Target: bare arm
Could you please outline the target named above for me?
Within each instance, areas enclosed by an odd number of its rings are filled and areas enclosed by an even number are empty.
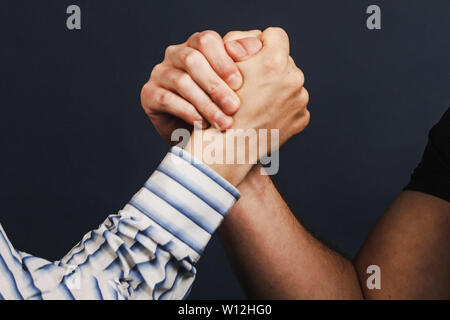
[[[228,254],[249,296],[263,298],[362,298],[363,294],[359,286],[357,273],[352,263],[323,245],[308,233],[295,218],[267,176],[260,176],[255,167],[240,186],[242,197],[224,222],[221,232]],[[449,291],[449,241],[448,202],[424,194],[412,196],[410,192],[404,192],[394,203],[376,227],[363,247],[356,262],[361,282],[365,288],[367,264],[379,264],[382,268],[382,291],[364,291],[366,298],[410,297],[416,289],[440,296]],[[173,66],[174,57],[187,57],[185,45],[174,47],[159,68],[153,72],[149,83],[144,87],[142,96],[143,106],[161,135],[168,140],[173,129],[181,125],[175,121],[178,116],[189,124],[202,117],[213,125],[217,115],[217,106],[205,100],[205,95],[191,96],[201,87],[208,96],[210,86],[217,88],[215,100],[228,116],[237,111],[220,104],[228,94],[226,88],[214,86],[215,78],[209,75],[212,71],[195,73],[199,68],[185,68],[183,77]],[[249,33],[233,32],[225,37],[228,42],[224,46],[219,36],[215,34],[216,42],[212,41],[211,32],[196,34],[187,42],[187,46],[197,50],[202,54],[194,56],[200,59],[204,55],[214,70],[224,79],[230,79],[229,74],[236,66],[224,62],[225,47],[235,61],[242,61],[259,51],[260,45],[256,38],[241,39],[241,46],[229,40],[261,35],[258,30]],[[234,127],[246,127],[244,119],[255,119],[254,115],[248,113],[255,101],[270,101],[271,95],[262,99],[259,93],[268,92],[251,86],[238,94],[244,106],[239,114],[223,128]],[[248,171],[248,166],[219,166],[213,168],[236,185]],[[179,86],[181,79],[188,80],[186,72],[197,82],[190,81],[188,85]],[[264,59],[257,64],[267,70],[273,68],[273,63],[265,64]],[[405,282],[418,277],[422,277],[413,285]],[[299,118],[308,119],[310,114],[304,111]],[[296,131],[301,131],[307,121],[300,121],[301,127]],[[179,95],[175,97],[168,91],[176,91]],[[249,80],[244,69],[243,79]],[[285,125],[276,125],[280,128],[289,127]],[[400,267],[403,274],[398,277]],[[255,79],[265,79],[264,75]]]
[[[356,266],[362,283],[365,283],[367,277],[366,270],[368,265],[378,265],[381,270],[381,290],[369,290],[363,285],[365,298],[373,299],[450,299],[450,203],[434,196],[419,192],[411,191],[403,191],[391,205],[372,231],[359,253],[356,260]]]
[[[259,167],[255,167],[239,187],[242,197],[233,208],[219,230],[228,255],[244,289],[251,298],[276,299],[358,299],[362,298],[362,294],[355,269],[351,262],[322,244],[311,235],[299,222],[289,209],[268,176],[259,175]]]
[[[359,288],[356,273],[350,262],[324,246],[310,235],[294,217],[278,193],[268,177],[260,176],[258,172],[259,168],[254,168],[251,174],[240,186],[242,198],[235,210],[231,213],[222,229],[222,235],[227,245],[230,257],[234,261],[245,287],[251,296],[269,298],[361,298],[362,294]],[[209,93],[206,83],[215,76],[208,76],[208,72],[194,73],[198,68],[180,68],[197,83],[180,87],[176,79],[181,79],[179,70],[173,69],[173,64],[181,59],[175,57],[186,55],[185,51],[195,49],[202,53],[197,58],[204,57],[222,79],[228,79],[227,72],[219,72],[224,65],[224,60],[218,58],[228,53],[237,63],[246,83],[238,92],[242,105],[234,120],[233,127],[246,128],[245,118],[257,120],[261,114],[253,112],[255,105],[263,103],[268,106],[262,114],[269,119],[276,119],[278,114],[289,114],[300,108],[301,112],[292,117],[298,120],[297,130],[301,131],[308,122],[309,114],[302,106],[306,106],[308,98],[307,91],[303,88],[297,93],[298,97],[291,106],[287,102],[282,103],[280,108],[273,108],[273,99],[282,100],[284,95],[290,93],[285,88],[268,92],[268,87],[254,86],[261,80],[271,80],[268,71],[275,76],[278,72],[269,71],[277,65],[284,66],[289,47],[287,36],[280,30],[273,29],[269,32],[278,34],[283,40],[276,45],[279,54],[270,53],[268,58],[253,62],[247,59],[261,49],[255,36],[261,39],[267,49],[262,49],[259,55],[265,55],[264,51],[270,50],[270,39],[261,35],[261,31],[239,32],[230,32],[224,37],[225,47],[219,36],[210,32],[204,32],[193,35],[185,44],[171,47],[163,63],[153,70],[151,79],[144,88],[142,98],[143,106],[158,130],[166,140],[170,140],[170,133],[177,127],[176,122],[168,122],[168,117],[180,117],[189,124],[199,117],[197,111],[213,125],[216,111],[215,105],[191,98],[192,93],[198,91],[198,85]],[[212,166],[215,170],[234,184],[238,184],[250,166],[229,166]],[[161,105],[160,92],[168,89],[177,92],[179,96],[168,101]],[[293,77],[293,84],[302,86],[303,76]],[[220,102],[227,95],[226,90],[216,90],[223,97],[212,100]],[[190,143],[186,148],[198,158],[202,158],[202,154],[195,154],[195,150]],[[285,128],[291,127],[288,123],[278,123],[274,127]],[[290,75],[301,75],[294,66]],[[228,61],[226,69],[237,68]],[[282,83],[288,79],[284,76],[275,83]],[[181,117],[178,110],[186,110],[181,114],[190,116]],[[276,114],[268,114],[272,110],[276,110]],[[210,110],[206,112],[205,106],[210,106]],[[181,101],[181,96],[187,99]],[[285,111],[281,107],[288,107]]]
[[[376,299],[450,299],[450,152],[450,133],[449,129],[450,121],[450,108],[441,119],[429,132],[429,139],[420,163],[411,175],[411,180],[405,189],[391,205],[369,235],[356,260],[356,264],[359,275],[363,279],[365,270],[368,265],[374,264],[379,266],[381,270],[381,290],[365,290],[365,298]]]
[[[405,191],[395,200],[374,228],[359,253],[355,261],[356,270],[351,262],[325,246],[308,233],[291,212],[268,177],[259,175],[256,166],[239,187],[243,197],[233,208],[219,230],[228,255],[244,289],[251,298],[282,299],[357,299],[363,297],[367,299],[450,299],[450,205],[447,201],[421,192]],[[366,271],[369,265],[378,265],[381,269],[381,289],[368,289],[366,285],[368,275]]]

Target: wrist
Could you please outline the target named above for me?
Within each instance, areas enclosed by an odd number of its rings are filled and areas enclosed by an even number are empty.
[[[239,190],[244,194],[253,193],[259,193],[263,192],[266,187],[272,183],[270,176],[265,173],[265,168],[259,163],[254,166],[248,173],[239,186]]]
[[[185,150],[197,159],[201,161],[215,171],[225,179],[235,186],[239,185],[244,179],[253,166],[256,160],[252,161],[249,155],[249,149],[244,140],[240,139],[236,139],[227,132],[223,133],[213,128],[205,130],[194,130],[185,148]],[[234,157],[235,151],[237,155],[243,152],[250,161],[240,161]],[[227,150],[231,150],[232,147],[233,157],[227,154]],[[231,140],[233,143],[229,144]]]

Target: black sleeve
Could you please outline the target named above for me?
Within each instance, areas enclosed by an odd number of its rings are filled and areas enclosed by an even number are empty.
[[[427,145],[423,154],[422,159],[418,166],[413,172],[411,176],[411,180],[404,190],[412,190],[430,194],[450,202],[450,107],[443,116],[439,123],[434,126],[429,133]]]

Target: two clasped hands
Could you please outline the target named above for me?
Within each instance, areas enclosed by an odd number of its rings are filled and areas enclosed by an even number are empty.
[[[266,232],[266,238],[258,237],[272,246],[270,238],[277,235],[271,230],[264,231],[269,220],[261,221],[259,225],[245,222],[246,216],[240,210],[250,213],[266,207],[265,214],[272,215],[273,206],[283,203],[276,193],[268,177],[260,174],[256,163],[259,158],[272,152],[294,135],[302,131],[309,123],[308,93],[303,87],[303,75],[289,56],[289,41],[286,32],[279,28],[270,28],[264,31],[230,32],[223,40],[217,33],[209,31],[193,34],[186,43],[168,47],[163,62],[154,68],[149,81],[142,89],[142,105],[161,136],[172,143],[172,132],[195,125],[201,129],[194,131],[184,149],[173,147],[143,186],[117,214],[110,215],[98,228],[87,233],[78,244],[61,259],[54,263],[14,249],[0,224],[0,299],[181,299],[187,297],[197,273],[196,265],[212,235],[220,225],[228,244],[237,247],[233,251],[241,262],[240,255],[245,255],[247,263],[257,272],[259,263],[254,259],[266,259],[267,246],[260,252],[252,243],[255,232]],[[207,161],[205,151],[213,149],[217,152],[228,151],[226,138],[231,131],[226,129],[239,129],[233,138],[241,138],[253,129],[257,133],[254,139],[242,139],[230,148],[253,157],[253,161]],[[273,129],[277,138],[263,143],[260,132]],[[271,205],[261,203],[259,195],[265,188],[274,195],[267,199]],[[222,222],[227,214],[230,232]],[[235,215],[228,214],[234,205]],[[248,246],[252,246],[252,252],[247,252]],[[236,201],[242,196],[242,200],[235,206]],[[241,230],[253,226],[250,231]],[[250,237],[248,241],[239,236]]]
[[[262,32],[258,30],[243,32],[230,32],[223,38],[214,31],[206,31],[193,34],[185,43],[168,47],[163,62],[154,67],[149,82],[143,86],[141,97],[143,107],[157,130],[166,141],[173,142],[171,135],[176,129],[190,125],[204,128],[204,132],[194,132],[186,148],[191,154],[207,163],[223,177],[236,186],[243,180],[252,166],[250,162],[237,164],[233,160],[224,165],[220,163],[211,163],[204,158],[204,150],[208,145],[205,140],[199,148],[194,147],[197,136],[208,134],[214,136],[214,141],[220,141],[218,135],[226,135],[226,130],[240,129],[237,134],[245,135],[248,129],[255,131],[257,138],[235,146],[248,155],[248,149],[255,149],[252,143],[259,147],[257,158],[269,152],[268,148],[274,149],[302,130],[308,125],[310,116],[307,106],[309,97],[307,90],[303,87],[304,79],[303,73],[295,64],[289,53],[289,38],[282,28],[270,28]],[[257,140],[263,138],[257,133],[263,129],[270,134],[272,129],[277,129],[277,141],[271,145],[269,137],[263,143]],[[260,147],[267,144],[267,148]]]
[[[230,129],[279,129],[279,142],[272,147],[277,148],[307,127],[311,115],[307,107],[309,95],[304,86],[304,74],[296,65],[290,54],[288,34],[282,29],[273,27],[265,30],[233,31],[222,37],[214,31],[197,32],[181,44],[169,46],[166,50],[164,60],[153,68],[149,81],[142,87],[141,98],[142,106],[159,134],[171,144],[175,142],[171,134],[179,128],[195,128],[185,150],[198,159],[204,160],[204,148],[194,148],[192,141],[197,141],[196,136],[206,132],[216,136],[226,136]],[[253,165],[248,162],[242,163],[208,163],[209,167],[239,189],[241,198],[230,212],[219,230],[228,254],[245,289],[250,296],[262,298],[317,298],[342,296],[341,292],[331,291],[323,295],[327,289],[316,285],[312,276],[305,277],[299,270],[303,268],[296,260],[300,255],[303,262],[310,256],[314,256],[311,266],[318,265],[307,273],[329,273],[329,269],[314,262],[329,254],[297,221],[260,165]],[[355,272],[344,258],[337,255],[329,264],[345,267],[327,275],[345,283],[345,277],[351,277],[356,288],[347,297],[361,297]],[[234,148],[252,148],[250,138],[242,144],[237,144]],[[258,156],[275,150],[259,148]],[[341,279],[341,269],[345,275]]]
[[[445,154],[445,135],[450,111],[430,133],[430,141],[421,164],[415,172],[410,183],[397,197],[371,232],[354,261],[349,260],[321,243],[305,229],[290,210],[270,179],[256,162],[203,162],[238,189],[242,198],[231,209],[219,230],[225,249],[244,290],[251,298],[300,299],[330,299],[449,298],[449,269],[442,273],[443,266],[449,266],[449,205],[444,195],[448,194],[443,183],[446,170],[445,161],[439,155]],[[245,139],[222,152],[227,155],[235,148],[250,156],[257,149],[255,159],[272,152],[308,125],[311,116],[307,108],[309,97],[304,85],[304,75],[290,56],[288,35],[280,28],[269,28],[263,31],[230,32],[223,39],[216,32],[208,31],[193,34],[185,43],[168,47],[163,62],[155,67],[147,84],[143,87],[141,99],[143,108],[162,137],[172,143],[171,133],[177,128],[195,124],[203,129],[194,131],[184,151],[204,161],[211,144],[218,144],[214,150],[218,154],[231,129],[256,130],[277,130],[277,141],[273,143],[261,143],[266,136],[255,135],[258,139]],[[205,132],[217,139],[203,139]],[[209,140],[196,147],[203,140]]]
[[[203,160],[204,152],[191,146],[197,135],[209,130],[214,135],[226,135],[229,129],[279,129],[278,147],[305,128],[310,120],[310,113],[307,107],[309,96],[304,86],[304,75],[290,56],[288,35],[282,28],[268,28],[262,32],[258,30],[244,32],[238,31],[229,32],[224,38],[212,30],[195,33],[184,43],[167,47],[163,62],[155,66],[148,82],[144,85],[141,95],[142,106],[160,135],[169,142],[173,142],[170,134],[178,128],[189,125],[197,127],[201,126],[203,130],[194,130],[185,150],[197,158]],[[210,163],[209,167],[240,190],[241,198],[233,207],[219,230],[228,255],[243,286],[250,297],[271,298],[362,298],[355,269],[349,261],[325,247],[304,229],[289,209],[268,176],[262,174],[260,165],[228,163]],[[249,142],[235,148],[249,148]],[[258,156],[273,150],[259,150]]]

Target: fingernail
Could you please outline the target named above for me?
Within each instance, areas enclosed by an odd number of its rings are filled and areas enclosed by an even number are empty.
[[[233,121],[232,118],[227,116],[220,111],[217,111],[215,115],[215,119],[214,126],[219,130],[223,130],[229,128],[232,124]]]
[[[232,46],[232,50],[235,55],[239,58],[243,58],[244,57],[247,55],[247,51],[245,49],[238,41],[234,40],[228,44]]]
[[[234,90],[235,90],[239,89],[242,84],[242,78],[240,73],[238,71],[237,73],[233,73],[231,76],[230,75],[226,81],[229,86]]]
[[[231,114],[235,113],[238,110],[240,102],[236,97],[230,96],[225,96],[221,102],[222,106],[226,112],[226,113]]]

